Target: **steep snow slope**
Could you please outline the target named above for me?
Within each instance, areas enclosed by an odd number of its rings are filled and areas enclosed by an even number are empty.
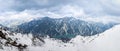
[[[28,50],[33,51],[33,50],[37,51],[41,50],[42,51],[120,51],[120,39],[119,41],[120,37],[120,34],[119,36],[120,32],[120,25],[118,25],[108,30],[103,33],[102,32],[99,36],[97,35],[90,37],[84,37],[86,38],[79,36],[78,36],[70,41],[69,43],[63,43],[56,41],[48,39],[45,39],[46,43],[44,46],[40,47],[30,47],[30,49]]]
[[[93,47],[91,48],[92,50],[96,50],[96,51],[120,51],[120,25],[118,25],[106,31],[107,31],[101,34],[101,36],[95,39],[93,42],[91,42],[92,43],[92,45],[89,45]],[[93,46],[92,45],[93,45]]]

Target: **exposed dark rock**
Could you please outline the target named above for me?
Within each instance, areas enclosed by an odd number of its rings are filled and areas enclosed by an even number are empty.
[[[54,18],[45,17],[37,20],[35,20],[31,21],[27,23],[22,24],[18,26],[18,31],[16,32],[27,33],[31,33],[35,35],[38,35],[43,36],[43,37],[48,35],[49,36],[52,38],[55,38],[60,39],[64,41],[69,41],[69,40],[77,35],[86,36],[90,36],[95,35],[101,33],[110,28],[114,25],[114,23],[110,23],[106,24],[93,22],[88,22],[78,19],[77,19],[70,17],[56,19]]]
[[[6,40],[6,44],[5,42],[6,46],[7,44],[17,47],[18,49],[24,49],[28,46],[24,44],[25,45],[19,44],[15,41],[8,37],[7,38],[7,34],[2,32],[2,27],[0,30],[0,38],[5,39]],[[22,50],[20,50],[20,51],[21,51]]]

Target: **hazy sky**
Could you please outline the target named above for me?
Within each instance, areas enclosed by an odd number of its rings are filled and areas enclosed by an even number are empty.
[[[53,18],[54,16],[54,18],[69,17],[85,17],[84,20],[87,20],[99,22],[104,22],[104,23],[113,21],[116,22],[120,22],[119,19],[120,21],[120,0],[0,0],[0,24],[7,25],[7,26],[10,25],[15,25],[19,23],[29,21],[33,19],[35,19],[39,17],[43,17],[48,16]]]
[[[44,10],[56,13],[60,13],[64,12],[69,13],[74,13],[78,14],[82,12],[82,14],[87,14],[96,15],[94,16],[99,15],[109,15],[116,16],[120,16],[120,0],[0,0],[0,10],[1,12],[10,11],[21,11],[19,12],[26,10],[39,10],[44,9]]]

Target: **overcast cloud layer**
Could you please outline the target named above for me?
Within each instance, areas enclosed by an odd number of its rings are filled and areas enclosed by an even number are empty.
[[[60,10],[61,8],[62,7],[67,6],[65,5],[73,7],[78,7],[78,9],[82,9],[86,14],[99,15],[104,15],[108,14],[109,15],[120,16],[120,0],[0,0],[0,11],[4,12],[5,11],[19,11],[30,10],[34,10],[32,9],[36,10],[43,9],[47,9],[49,11],[56,12]],[[67,9],[72,9],[68,7],[69,8],[65,7]]]
[[[34,18],[43,17],[48,16],[54,18],[69,17],[84,17],[84,20],[91,20],[96,21],[97,18],[97,21],[102,22],[108,22],[108,21],[110,22],[114,20],[117,22],[120,22],[119,19],[120,21],[120,0],[0,0],[0,24],[6,25],[15,24],[15,25],[21,22],[25,21],[29,21],[33,19]],[[115,17],[114,19],[112,18]],[[94,20],[93,19],[94,17]]]

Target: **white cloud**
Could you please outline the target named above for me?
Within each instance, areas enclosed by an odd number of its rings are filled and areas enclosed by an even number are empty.
[[[7,12],[5,13],[0,15],[0,24],[2,24],[9,27],[12,25],[18,25],[22,23],[27,22],[33,19],[34,18],[36,18],[36,15],[33,15],[29,13],[25,12],[19,12],[21,13],[17,12]]]
[[[103,9],[105,13],[110,14],[108,15],[120,16],[120,3],[119,5],[120,1],[118,0],[101,0],[101,4]]]
[[[53,9],[57,11],[56,12],[60,10],[56,10],[56,8],[54,7],[56,7],[60,8],[61,6],[72,5],[73,7],[77,7],[76,6],[80,8],[81,9],[83,9],[86,14],[97,15],[97,16],[100,15],[109,15],[116,16],[120,16],[120,3],[119,5],[120,1],[118,0],[75,0],[77,1],[71,0],[18,0],[20,1],[16,0],[10,0],[12,1],[6,0],[0,0],[0,7],[1,5],[0,9],[2,12],[14,10],[14,11],[18,11],[31,10],[29,9],[33,10],[34,9],[35,10],[36,9],[40,10],[38,9],[46,9],[51,10],[51,8],[55,8]],[[68,7],[68,11],[69,9],[72,13],[72,9],[71,11]]]
[[[59,13],[59,14],[64,16],[62,17],[68,16],[79,17],[77,16],[81,17],[79,16],[85,16],[84,10],[81,8],[77,6],[69,5],[65,5],[67,6],[64,6],[59,10],[55,13]]]
[[[48,9],[31,10],[25,10],[20,12],[14,11],[2,12],[0,15],[0,24],[7,25],[9,28],[12,24],[12,26],[15,25],[13,26],[18,25],[22,23],[27,22],[28,22],[34,19],[42,17],[46,17],[47,16],[53,18],[59,18],[68,17],[72,17],[80,19],[87,21],[101,22],[106,24],[107,23],[113,22],[120,23],[120,17],[118,16],[105,15],[97,16],[96,17],[90,14],[87,14],[84,9],[78,6],[70,5],[66,5],[64,6],[60,6],[62,7],[55,9],[58,11],[53,11],[51,10],[52,8],[50,10]]]

